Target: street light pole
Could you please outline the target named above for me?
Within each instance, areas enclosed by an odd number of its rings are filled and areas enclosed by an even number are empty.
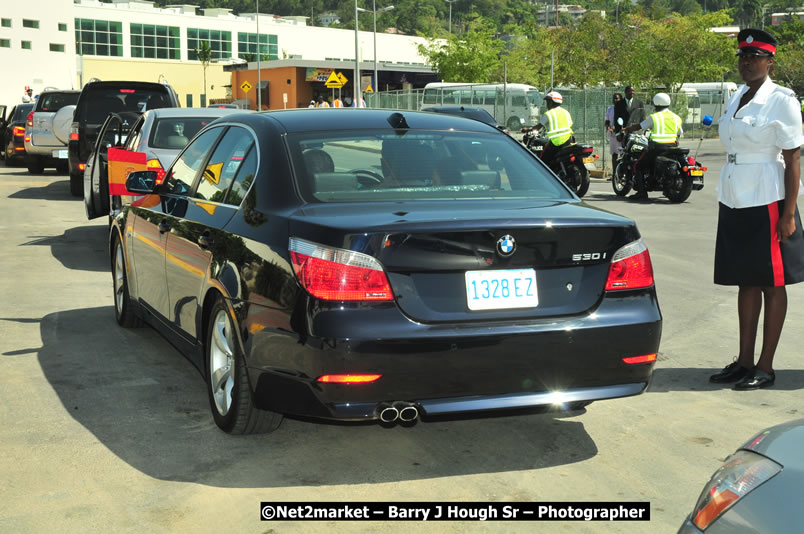
[[[377,46],[377,17],[376,0],[373,0],[373,11],[374,33],[374,83],[375,85],[374,89],[375,93],[379,90],[378,69]],[[380,13],[388,11],[395,9],[394,8],[393,4],[384,8],[380,8]]]
[[[260,44],[259,21],[259,0],[256,0],[256,19],[257,41],[257,74],[258,78],[257,93],[257,112],[261,111],[261,78],[260,55]]]
[[[355,68],[353,84],[353,105],[355,108],[360,107],[361,100],[360,97],[360,70],[359,63],[358,20],[358,11],[357,0],[354,0],[354,7],[355,31]]]
[[[451,33],[451,21],[452,3],[453,3],[458,0],[445,0],[449,5],[449,33]]]

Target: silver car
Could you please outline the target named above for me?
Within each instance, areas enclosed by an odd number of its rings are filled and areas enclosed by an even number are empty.
[[[55,167],[60,172],[67,172],[68,156],[67,148],[70,134],[70,127],[73,120],[73,115],[80,91],[68,90],[45,90],[39,96],[35,106],[27,121],[24,142],[28,171],[32,174],[41,174],[45,167]]]
[[[201,128],[220,117],[245,112],[238,109],[196,108],[159,108],[146,111],[139,116],[135,113],[113,113],[108,116],[99,131],[94,148],[87,161],[84,173],[84,199],[88,220],[109,215],[112,210],[119,209],[122,196],[131,196],[125,189],[126,176],[132,171],[145,170],[155,171],[161,180],[165,171],[180,152]]]
[[[804,418],[763,430],[748,441],[727,459],[706,485],[690,515],[679,530],[678,534],[786,534],[800,533],[804,527],[804,508],[802,504],[802,489],[804,485]]]

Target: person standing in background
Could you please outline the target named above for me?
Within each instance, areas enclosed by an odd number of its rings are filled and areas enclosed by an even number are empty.
[[[762,29],[744,29],[738,33],[738,70],[745,83],[732,97],[724,114],[719,120],[719,136],[727,152],[726,165],[722,168],[718,190],[719,208],[714,267],[714,284],[738,286],[739,353],[735,361],[709,378],[712,383],[736,382],[734,390],[750,390],[772,386],[775,381],[773,362],[787,312],[786,285],[804,282],[804,235],[797,205],[800,189],[800,148],[804,141],[800,111],[793,91],[775,84],[769,77],[773,69],[777,40]],[[763,339],[758,362],[754,365],[755,349],[759,318],[764,303]]]
[[[632,86],[627,86],[624,91],[625,95],[626,110],[628,114],[628,118],[625,122],[625,126],[629,126],[640,123],[645,120],[644,102],[643,102],[634,96],[634,92]]]
[[[30,103],[34,101],[33,92],[32,88],[29,86],[25,86],[24,94],[22,98],[22,102],[25,103]]]
[[[609,139],[610,150],[612,161],[612,173],[616,170],[617,163],[622,146],[617,137],[617,133],[620,131],[621,127],[616,121],[615,113],[615,109],[619,102],[623,100],[623,95],[618,92],[613,95],[612,99],[613,101],[611,106],[607,109],[605,123]]]

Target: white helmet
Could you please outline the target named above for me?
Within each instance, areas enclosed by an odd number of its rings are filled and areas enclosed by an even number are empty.
[[[671,100],[670,96],[666,93],[657,93],[653,98],[653,102],[654,106],[660,106],[669,107],[671,104]]]
[[[561,104],[563,102],[563,98],[561,94],[559,92],[555,91],[551,91],[546,94],[545,99],[550,99],[557,104]]]

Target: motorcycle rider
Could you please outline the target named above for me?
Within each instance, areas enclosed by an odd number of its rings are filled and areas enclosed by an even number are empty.
[[[657,156],[668,149],[678,146],[678,138],[683,134],[682,119],[670,110],[671,100],[667,93],[657,93],[653,98],[653,104],[656,111],[640,123],[624,128],[624,132],[629,133],[641,129],[651,129],[648,148],[640,157],[635,165],[634,174],[634,185],[636,193],[628,198],[634,200],[648,199],[648,191],[647,176],[650,171]]]
[[[572,142],[573,131],[572,129],[573,121],[568,111],[560,106],[563,102],[563,98],[561,94],[554,90],[547,93],[544,98],[548,111],[543,114],[540,121],[536,128],[545,130],[544,136],[550,141],[545,146],[542,153],[542,160],[548,165],[556,153],[562,148]]]

